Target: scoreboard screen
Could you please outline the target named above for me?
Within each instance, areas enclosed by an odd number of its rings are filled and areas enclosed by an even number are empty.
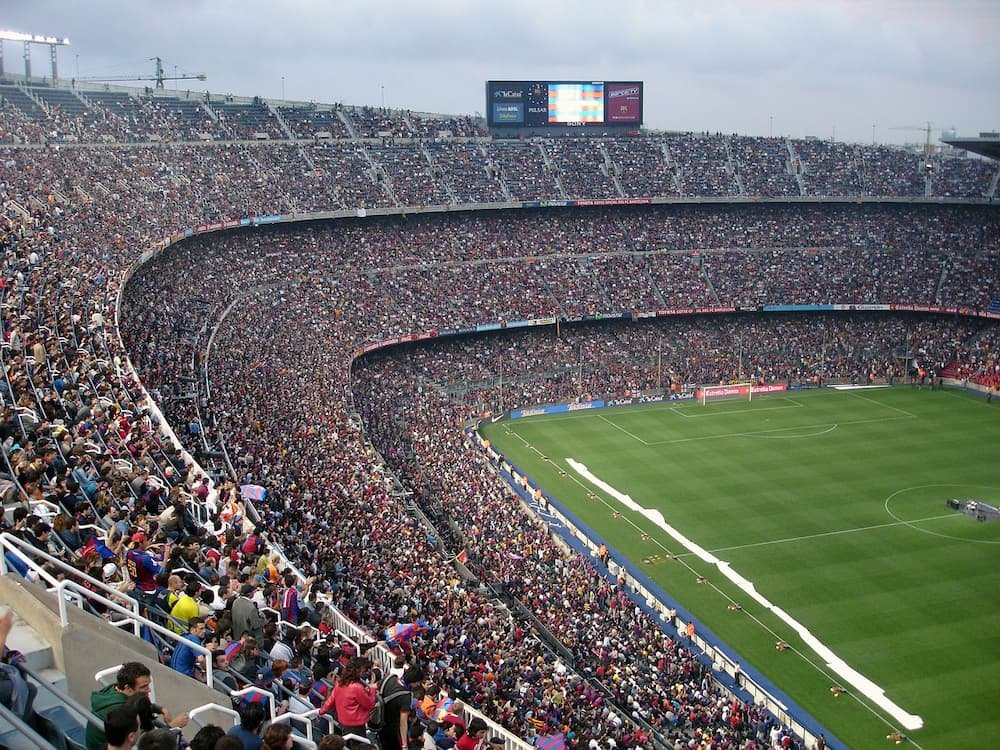
[[[642,82],[549,81],[489,81],[486,85],[486,108],[488,125],[492,127],[554,127],[627,125],[638,126],[642,123]]]

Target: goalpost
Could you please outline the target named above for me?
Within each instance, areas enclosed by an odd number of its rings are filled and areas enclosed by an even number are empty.
[[[706,405],[710,400],[716,400],[724,398],[737,398],[751,401],[753,393],[753,384],[748,382],[734,384],[703,386],[700,391],[700,401],[702,405]]]

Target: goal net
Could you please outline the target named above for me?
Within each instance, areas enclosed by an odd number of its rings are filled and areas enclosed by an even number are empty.
[[[699,399],[704,406],[709,402],[721,399],[741,399],[752,400],[753,390],[753,384],[749,382],[723,385],[703,386],[700,391]]]

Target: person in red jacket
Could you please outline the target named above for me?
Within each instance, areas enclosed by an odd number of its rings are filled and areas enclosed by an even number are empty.
[[[341,673],[333,690],[324,702],[320,710],[320,714],[334,712],[344,735],[353,734],[365,736],[367,720],[376,704],[376,686],[367,684],[372,665],[367,657],[353,657]]]
[[[488,730],[488,726],[484,720],[477,716],[472,718],[468,725],[468,729],[459,739],[456,745],[456,750],[482,750],[487,746],[486,734]]]

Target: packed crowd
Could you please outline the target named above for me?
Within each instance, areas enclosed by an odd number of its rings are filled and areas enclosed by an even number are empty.
[[[792,160],[792,145],[783,138],[751,138],[734,136],[730,141],[731,155],[743,182],[743,189],[747,194],[774,197],[798,196],[802,193],[791,166]]]
[[[161,437],[159,417],[127,368],[126,350],[187,447],[205,459],[223,439],[240,476],[269,488],[262,526],[346,613],[375,632],[396,622],[424,619],[426,630],[410,645],[430,667],[431,689],[463,697],[526,736],[562,729],[631,745],[647,743],[625,714],[680,742],[718,731],[729,744],[771,732],[758,710],[725,696],[690,652],[630,605],[622,589],[597,576],[593,562],[564,554],[497,484],[491,472],[450,437],[471,406],[440,395],[450,382],[426,362],[409,374],[384,357],[364,361],[350,390],[350,367],[359,346],[388,336],[493,320],[645,309],[653,302],[816,301],[817,289],[836,289],[841,301],[962,302],[984,308],[996,293],[996,217],[987,209],[910,207],[715,207],[396,219],[227,235],[183,243],[139,271],[124,294],[122,351],[113,326],[120,271],[169,230],[205,221],[291,211],[322,203],[309,176],[287,171],[295,147],[177,146],[5,149],[3,246],[3,428],[6,490],[33,505],[4,522],[28,539],[111,581],[122,575],[122,557],[170,539],[158,566],[192,566],[205,583],[185,594],[154,576],[155,591],[194,599],[229,575],[223,600],[249,587],[271,602],[290,588],[269,556],[259,551],[235,499],[225,494],[206,525],[189,518],[184,503],[200,504],[205,485],[199,469]],[[576,392],[633,389],[651,381],[650,341],[627,325],[609,332],[645,357],[638,366],[603,354],[600,336],[588,331],[569,344],[497,338],[521,363],[551,356],[553,370],[587,358],[600,366],[577,375]],[[667,349],[676,377],[712,380],[731,372],[733,336],[782,337],[797,343],[780,365],[759,359],[764,346],[736,365],[767,379],[817,352],[817,333],[756,321],[742,334],[735,322],[718,319],[718,351]],[[573,655],[572,665],[540,650],[533,633],[491,602],[490,593],[459,581],[441,554],[469,545],[474,572],[494,571],[516,596],[530,603],[547,583],[573,596],[534,613]],[[828,322],[830,359],[847,376],[887,364],[885,345],[901,339],[898,327]],[[996,334],[916,321],[913,330],[931,359],[944,361],[956,346],[987,368]],[[434,529],[406,513],[351,414],[357,410]],[[549,400],[572,389],[531,385],[527,371],[513,374],[517,398]],[[460,368],[479,381],[490,378],[497,355],[487,345]],[[588,607],[614,612],[612,631],[592,639],[595,622],[574,616]],[[757,253],[712,248],[761,249],[770,264],[742,284],[730,282]],[[206,356],[203,325],[237,302]],[[866,263],[879,285],[846,281],[857,265]],[[211,404],[190,396],[206,371],[212,382]],[[109,528],[102,546],[79,530],[92,521]],[[653,667],[677,676],[672,687],[649,681]],[[901,257],[914,264],[915,284],[895,270]],[[334,192],[324,205],[359,205]],[[484,149],[506,168],[499,146]]]
[[[396,202],[402,205],[416,206],[427,205],[443,205],[455,202],[447,191],[447,184],[434,179],[434,174],[428,153],[421,147],[405,148],[395,148],[372,146],[367,149],[374,160],[384,171],[393,190]]]
[[[343,239],[315,228],[292,236],[300,254],[293,267],[269,268],[265,257],[273,242],[246,238],[189,244],[165,258],[173,284],[195,298],[218,286],[218,279],[201,280],[209,263],[237,276],[226,288],[259,289],[242,300],[218,334],[208,366],[218,427],[243,478],[287,490],[283,499],[275,498],[267,524],[295,542],[290,548],[310,574],[333,568],[365,571],[365,592],[346,578],[334,594],[339,607],[376,630],[401,617],[425,619],[434,635],[424,647],[434,652],[441,648],[442,606],[455,625],[457,606],[427,599],[421,583],[432,580],[429,590],[452,591],[427,534],[440,534],[452,551],[476,534],[448,523],[482,505],[490,517],[510,517],[510,512],[490,503],[510,502],[485,474],[474,474],[474,457],[460,459],[433,436],[449,434],[481,403],[497,404],[499,359],[507,365],[507,406],[578,397],[583,393],[621,393],[655,386],[653,374],[689,383],[739,375],[771,380],[821,375],[854,378],[898,376],[908,357],[918,350],[938,367],[958,343],[976,335],[976,327],[951,327],[934,320],[830,319],[823,326],[793,317],[784,321],[707,318],[690,322],[709,336],[693,335],[682,325],[669,333],[624,323],[552,341],[509,335],[497,339],[491,354],[450,355],[437,349],[414,360],[419,379],[393,375],[396,362],[356,373],[355,405],[391,465],[403,475],[436,529],[421,529],[397,509],[386,483],[369,481],[355,472],[368,451],[343,408],[329,396],[346,386],[343,376],[357,346],[386,334],[477,322],[531,300],[522,293],[504,304],[490,289],[526,288],[524,273],[538,273],[542,281],[529,285],[545,292],[523,310],[528,314],[577,311],[577,305],[608,304],[595,282],[589,259],[547,255],[534,259],[536,267],[483,259],[460,264],[445,259],[468,256],[477,225],[456,219],[461,246],[449,246],[435,221],[410,218],[403,233],[394,223],[366,227],[365,243],[347,227]],[[447,650],[447,687],[473,702],[494,711],[491,694],[474,691],[467,674],[483,674],[490,664],[459,661],[462,651]],[[564,221],[539,218],[539,233],[582,252],[583,238],[591,234],[578,215]],[[155,309],[140,296],[162,299],[167,268],[152,264],[136,282],[130,308]],[[501,556],[509,538],[514,552],[525,542],[524,521],[514,521],[520,532],[504,529],[486,537]],[[466,403],[435,402],[433,394],[453,388],[456,380],[493,381],[465,392]],[[171,328],[166,319],[144,319],[128,314],[137,323],[130,335],[146,337]],[[807,290],[816,264],[791,262],[790,285]],[[408,418],[440,413],[441,432],[411,428]],[[681,289],[702,270],[685,255],[664,254],[696,270],[678,276]],[[336,526],[344,546],[322,552],[319,539]],[[501,700],[499,717],[526,732],[525,718],[504,714]],[[565,621],[545,622],[572,646]],[[426,265],[425,245],[443,255],[436,268]],[[348,512],[359,497],[368,511],[361,520]],[[464,606],[480,620],[485,603],[474,599]],[[298,278],[295,288],[272,289],[277,278]],[[737,340],[747,336],[746,359],[736,362]],[[577,562],[560,562],[576,575],[592,575]],[[396,563],[391,570],[380,570],[374,561],[388,556]],[[466,620],[460,630],[470,640],[479,632]],[[259,404],[284,404],[284,410],[261,413]],[[157,369],[142,365],[148,380],[157,383]],[[162,349],[135,341],[132,351]],[[771,272],[764,275],[784,290],[784,281]],[[497,252],[493,244],[483,241],[483,253]],[[552,617],[550,602],[536,615]],[[389,269],[365,273],[361,264]],[[620,276],[635,275],[626,262]],[[594,259],[613,265],[618,256]],[[482,490],[470,503],[470,487]],[[623,341],[608,348],[609,335]],[[394,270],[402,261],[418,264]],[[465,289],[460,301],[450,292]],[[493,559],[486,568],[501,570]],[[500,643],[514,653],[516,644]]]
[[[435,522],[432,530],[408,517],[392,496],[390,483],[358,470],[371,460],[366,442],[329,396],[335,384],[316,374],[329,371],[340,327],[333,314],[316,315],[314,290],[302,288],[282,299],[259,299],[239,307],[216,341],[219,360],[212,363],[213,385],[234,459],[250,480],[262,481],[276,490],[265,509],[265,525],[288,542],[285,549],[309,573],[331,581],[335,604],[375,633],[400,621],[425,623],[426,629],[409,646],[428,665],[433,686],[476,706],[526,738],[561,730],[633,744],[635,731],[623,713],[650,724],[665,737],[687,743],[695,729],[721,730],[731,738],[747,730],[754,707],[733,703],[708,678],[705,666],[634,607],[620,587],[598,579],[590,562],[564,553],[497,483],[491,472],[472,454],[453,444],[464,410],[426,390],[424,400],[396,404],[395,398],[414,396],[418,383],[392,372],[391,363],[356,374],[355,405],[389,464],[402,474],[420,509]],[[474,570],[491,569],[527,607],[573,652],[574,671],[538,643],[529,628],[492,603],[492,593],[464,584],[444,562],[444,549],[469,549]],[[247,422],[243,403],[285,403],[287,408]],[[648,649],[624,659],[628,637],[637,632]],[[605,614],[604,626],[572,616],[585,608]],[[668,683],[649,681],[651,667],[674,676]],[[735,731],[720,717],[735,710],[740,718]],[[551,600],[547,591],[574,591],[565,602]],[[382,440],[387,430],[400,432],[400,442]],[[600,656],[590,651],[603,638],[607,645]],[[449,445],[437,443],[447,429]],[[259,338],[237,332],[258,330]],[[239,372],[256,373],[245,381]]]
[[[954,321],[919,315],[890,318],[855,313],[842,315],[700,316],[668,321],[589,323],[534,335],[503,333],[459,341],[441,340],[408,350],[398,365],[419,383],[463,402],[470,415],[538,404],[566,402],[583,398],[606,398],[713,382],[810,383],[815,379],[858,382],[904,382],[914,360],[937,374],[969,343],[989,349],[997,328],[961,319]]]
[[[433,162],[441,172],[442,179],[448,184],[457,203],[499,203],[509,200],[499,179],[499,167],[494,163],[486,160],[483,146],[475,142],[434,142],[426,145]]]
[[[321,133],[329,134],[330,139],[345,139],[350,137],[349,131],[339,115],[339,107],[335,106],[322,108],[314,103],[309,105],[293,105],[276,107],[279,115],[289,128],[294,139],[315,139]]]
[[[628,198],[636,198],[653,195],[675,197],[679,195],[678,177],[673,169],[658,167],[664,158],[666,143],[659,139],[646,138],[630,141],[619,139],[610,139],[604,143],[620,185]]]
[[[610,157],[601,141],[584,139],[550,139],[542,142],[546,162],[556,170],[564,193],[570,199],[593,198],[618,198],[620,193],[615,183],[615,176]]]

